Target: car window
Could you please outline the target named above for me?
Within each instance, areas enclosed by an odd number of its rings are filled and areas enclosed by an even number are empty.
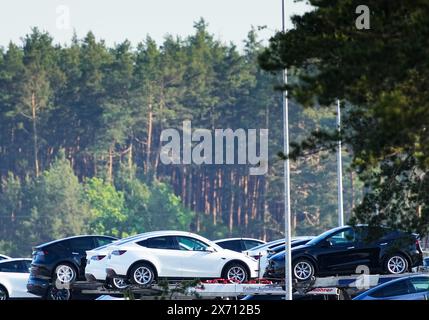
[[[241,240],[227,240],[229,241],[218,242],[217,244],[224,249],[232,250],[235,251],[240,252],[243,250],[242,247]]]
[[[74,251],[81,252],[85,252],[86,250],[90,250],[94,248],[95,246],[94,242],[92,237],[81,237],[83,238],[78,238],[70,239],[69,242],[70,249]]]
[[[355,233],[353,229],[348,229],[343,231],[342,231],[331,236],[331,237],[327,238],[327,240],[331,242],[332,246],[340,246],[355,242]]]
[[[416,293],[421,292],[428,292],[429,290],[429,277],[416,277],[418,278],[414,278],[410,279],[410,284],[411,282],[412,287]]]
[[[249,250],[254,248],[255,247],[256,247],[261,244],[259,241],[251,240],[243,240],[244,244],[244,250]]]
[[[12,261],[10,262],[1,263],[0,266],[0,272],[5,272],[18,273],[22,273],[22,269],[20,261]]]
[[[31,268],[31,261],[27,260],[23,260],[22,262],[21,260],[21,271],[24,273],[28,273],[30,268]]]
[[[197,239],[189,237],[185,237],[179,236],[180,237],[176,237],[180,250],[193,251],[205,251],[209,246],[201,241]]]
[[[371,294],[369,296],[377,298],[390,297],[396,296],[405,295],[410,293],[410,290],[409,285],[407,280],[403,280],[405,281],[398,281],[393,283],[389,285],[387,285],[377,290]]]
[[[176,241],[175,243],[175,238],[172,236],[164,236],[162,237],[158,237],[150,238],[136,243],[138,244],[145,247],[155,249],[165,249],[176,250],[177,248]]]
[[[96,246],[99,247],[108,245],[117,240],[113,239],[101,237],[98,237],[97,239],[96,237]]]

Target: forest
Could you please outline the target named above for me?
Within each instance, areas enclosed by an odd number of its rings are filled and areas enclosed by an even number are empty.
[[[50,35],[35,28],[22,38],[22,43],[11,43],[0,51],[0,252],[16,256],[30,256],[32,246],[54,239],[80,234],[102,234],[120,237],[148,231],[172,229],[196,232],[213,240],[231,236],[246,236],[269,240],[281,237],[284,229],[283,162],[279,153],[283,149],[281,92],[278,87],[282,74],[262,70],[256,61],[264,48],[255,29],[250,30],[241,50],[233,43],[226,44],[209,33],[207,23],[202,19],[194,24],[194,33],[184,38],[168,35],[160,45],[147,35],[140,43],[132,44],[126,40],[110,48],[90,31],[83,39],[73,38],[68,46],[56,44]],[[172,128],[180,131],[184,120],[192,120],[192,127],[207,129],[269,129],[269,166],[266,175],[249,175],[249,165],[165,165],[160,160],[162,130]],[[294,235],[314,235],[337,225],[337,185],[335,153],[330,149],[300,155],[291,162],[291,192],[292,226]],[[305,108],[292,99],[290,105],[290,139],[299,143],[311,132],[336,129],[335,106]],[[366,189],[352,168],[350,152],[344,148],[344,209],[347,222]]]

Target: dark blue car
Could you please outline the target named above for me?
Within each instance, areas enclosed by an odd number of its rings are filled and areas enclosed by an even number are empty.
[[[393,280],[379,285],[355,297],[353,300],[429,300],[429,275],[416,275],[412,276],[409,276]]]
[[[423,256],[418,239],[418,235],[382,227],[371,227],[364,225],[348,226],[332,229],[316,237],[304,245],[291,248],[293,277],[299,281],[309,280],[313,276],[333,276],[343,274],[356,274],[358,267],[367,267],[370,273],[380,273],[399,274],[409,271],[415,267],[423,264]],[[264,277],[274,279],[284,279],[284,272],[285,254],[283,250],[270,258]]]

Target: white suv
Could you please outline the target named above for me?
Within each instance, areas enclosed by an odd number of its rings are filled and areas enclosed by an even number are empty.
[[[192,279],[224,278],[240,284],[258,275],[258,264],[256,260],[241,253],[224,249],[205,238],[188,232],[172,231],[149,232],[146,237],[141,237],[123,244],[109,246],[109,253],[107,257],[106,270],[108,278],[115,278],[119,277],[127,279],[130,283],[140,285],[148,285],[157,280],[157,278]]]

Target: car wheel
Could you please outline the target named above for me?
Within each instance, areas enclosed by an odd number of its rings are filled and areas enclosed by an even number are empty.
[[[384,269],[386,273],[393,274],[400,274],[406,272],[408,269],[408,262],[406,258],[401,254],[395,254],[391,255],[386,259]]]
[[[115,289],[122,290],[128,287],[128,283],[127,283],[126,279],[120,278],[113,278],[111,281],[112,287]]]
[[[4,300],[8,300],[9,297],[8,294],[7,290],[2,286],[0,286],[0,301]]]
[[[314,264],[310,261],[307,259],[299,259],[293,262],[293,278],[297,279],[299,281],[304,281],[308,280],[314,275],[315,271]]]
[[[54,286],[50,286],[48,290],[46,295],[46,299],[48,300],[67,301],[71,299],[71,295],[70,290],[66,289],[59,289]]]
[[[129,279],[131,283],[144,286],[152,284],[155,280],[156,276],[155,275],[155,271],[151,265],[147,263],[139,263],[132,267],[129,276],[130,274]]]
[[[236,283],[241,283],[245,282],[249,279],[249,275],[247,269],[243,264],[239,263],[230,263],[224,270],[222,276],[222,278],[229,280]]]
[[[71,264],[65,263],[61,263],[56,267],[55,272],[55,279],[61,283],[64,284],[69,284],[73,283],[76,279],[77,277],[77,273],[75,269]]]

